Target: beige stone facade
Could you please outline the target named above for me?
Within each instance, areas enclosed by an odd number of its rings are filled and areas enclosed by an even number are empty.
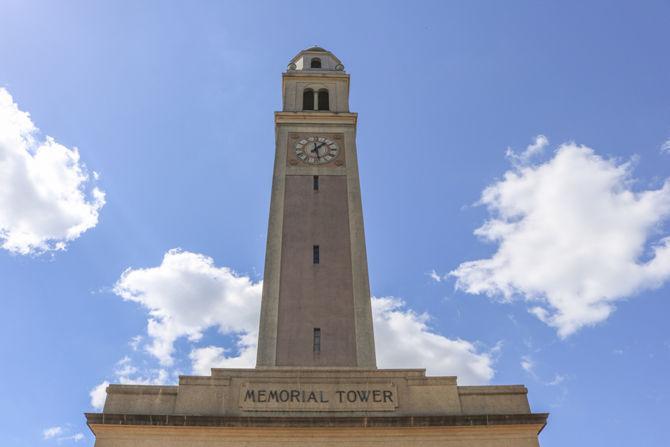
[[[103,413],[87,415],[89,425],[97,437],[96,446],[159,445],[245,446],[286,445],[368,445],[501,446],[537,446],[537,436],[546,423],[547,414],[530,413],[525,386],[457,386],[456,377],[427,377],[424,370],[367,370],[356,368],[258,368],[254,369],[213,369],[211,376],[182,376],[178,386],[110,385]]]
[[[298,427],[294,428],[268,427],[257,428],[249,427],[212,427],[144,426],[140,425],[113,427],[109,425],[96,427],[96,447],[256,447],[280,447],[284,446],[303,447],[440,447],[537,447],[537,426],[531,426],[510,424],[503,426],[493,426],[489,425],[475,426],[427,427],[397,426],[392,428],[376,427],[335,427],[331,426],[317,427]]]
[[[377,369],[375,354],[362,208],[355,137],[357,117],[348,107],[349,79],[339,58],[316,46],[294,56],[283,78],[283,111],[275,113],[276,149],[266,256],[257,367],[253,369],[212,369],[210,376],[180,376],[178,386],[109,385],[103,413],[87,413],[87,422],[96,437],[96,447],[169,447],[186,446],[209,447],[405,446],[448,447],[536,447],[548,414],[531,412],[525,386],[458,386],[456,377],[427,377],[423,369]],[[312,154],[325,143],[335,148],[328,159],[305,162],[305,154],[295,150],[296,145],[309,148],[309,137],[323,139],[312,145]],[[306,100],[315,109],[328,90],[328,110],[304,110]],[[323,248],[324,263],[315,262],[310,250],[317,244]],[[316,58],[320,65],[312,69]]]

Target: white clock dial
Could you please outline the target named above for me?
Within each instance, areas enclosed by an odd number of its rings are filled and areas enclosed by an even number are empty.
[[[337,158],[340,149],[338,145],[328,138],[316,136],[312,136],[301,139],[295,144],[295,152],[297,157],[304,162],[310,164],[322,164],[327,163]]]

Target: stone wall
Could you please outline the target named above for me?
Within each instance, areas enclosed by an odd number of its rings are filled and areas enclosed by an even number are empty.
[[[104,413],[126,414],[240,416],[322,416],[326,413],[352,417],[369,416],[388,416],[530,414],[526,388],[520,385],[500,386],[458,387],[455,377],[427,377],[424,369],[370,370],[348,368],[261,368],[257,369],[212,369],[212,376],[181,376],[178,386],[109,385]]]

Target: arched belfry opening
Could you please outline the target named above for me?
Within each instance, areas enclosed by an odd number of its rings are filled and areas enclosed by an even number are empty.
[[[310,68],[322,68],[322,63],[320,58],[315,58],[312,58],[310,64]]]
[[[327,89],[320,89],[318,92],[318,110],[326,110],[326,111],[330,109],[329,104],[329,93]]]
[[[314,104],[315,97],[314,93],[314,89],[308,88],[303,91],[303,110],[313,110],[315,109]]]

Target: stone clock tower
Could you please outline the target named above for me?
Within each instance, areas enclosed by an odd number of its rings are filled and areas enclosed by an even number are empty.
[[[338,57],[317,46],[302,51],[291,60],[282,79],[282,111],[275,113],[274,169],[256,367],[237,369],[213,368],[208,376],[180,375],[178,385],[109,385],[103,412],[86,414],[87,422],[96,438],[95,447],[241,447],[408,447],[539,447],[538,437],[549,415],[531,412],[524,385],[459,386],[455,376],[426,376],[426,369],[377,369],[376,362],[356,147],[356,114],[348,111],[349,77]]]
[[[349,77],[339,59],[330,52],[318,47],[313,47],[301,52],[291,60],[282,80],[283,111],[275,113],[276,148],[263,291],[257,366],[334,366],[376,368],[368,274],[356,150],[356,114],[349,111]]]

